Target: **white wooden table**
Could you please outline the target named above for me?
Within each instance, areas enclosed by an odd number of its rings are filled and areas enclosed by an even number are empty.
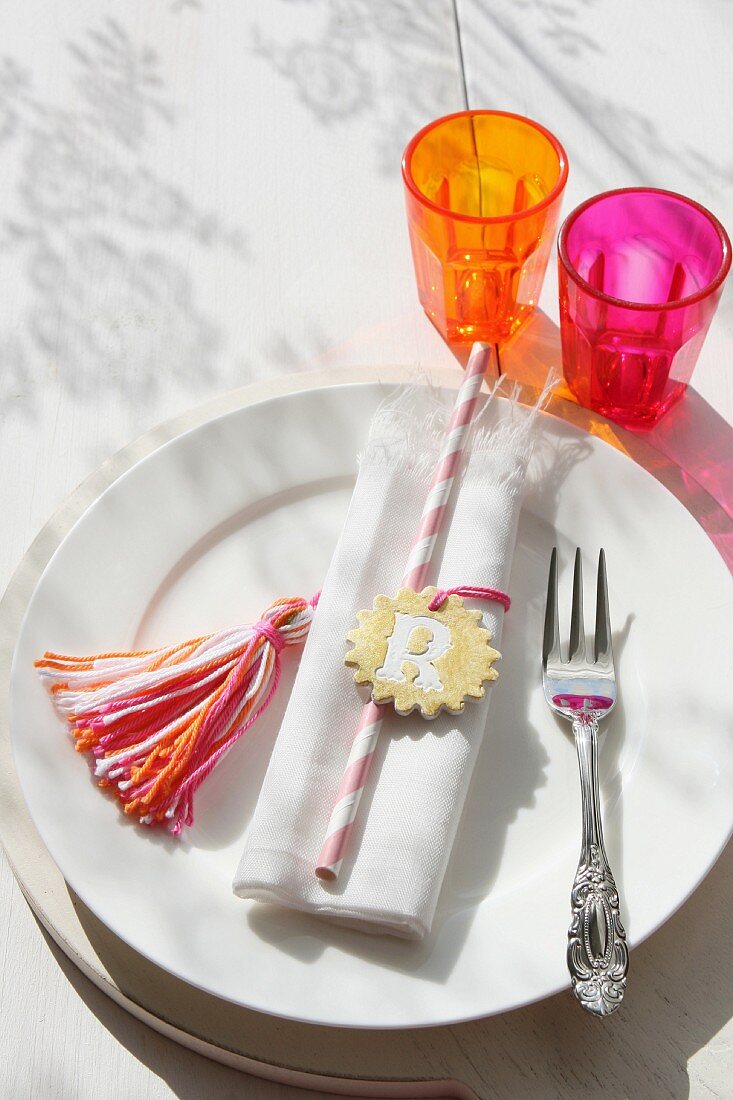
[[[705,203],[733,228],[732,147],[726,110],[733,97],[733,8],[722,0],[686,4],[678,0],[456,0],[275,0],[259,5],[224,0],[25,0],[0,6],[0,418],[1,588],[46,518],[82,478],[131,438],[213,394],[277,373],[360,364],[450,364],[453,359],[417,306],[404,221],[398,162],[407,137],[427,120],[468,104],[518,111],[546,123],[564,142],[572,166],[564,210],[603,188],[643,183],[682,191]],[[732,978],[729,942],[733,863],[729,848],[695,896],[633,958],[634,982],[644,986],[647,1017],[630,1016],[589,1050],[552,1018],[527,1009],[497,1021],[493,1059],[497,1097],[727,1097],[733,1080]],[[246,1077],[178,1047],[128,1016],[88,983],[41,933],[3,861],[0,871],[2,974],[0,993],[0,1095],[11,1098],[59,1098],[292,1096],[287,1087]],[[733,512],[733,294],[727,293],[701,357],[683,415],[657,431],[651,441]],[[545,313],[532,356],[513,352],[507,369],[530,375],[538,357],[557,362],[556,279],[551,267],[541,304]]]

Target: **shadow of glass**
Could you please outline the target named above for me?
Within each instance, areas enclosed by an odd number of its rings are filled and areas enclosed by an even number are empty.
[[[690,510],[704,517],[702,524],[731,570],[733,570],[733,429],[691,385],[684,396],[655,428],[645,436],[646,441],[682,472]],[[716,510],[711,508],[707,497],[711,498],[726,515],[716,517]]]
[[[548,405],[548,411],[583,430],[602,439],[628,455],[674,494],[701,525],[729,567],[733,571],[733,428],[690,385],[684,396],[652,431],[632,432],[579,405],[562,380],[562,362],[559,328],[541,310],[537,310],[524,330],[502,348],[501,361],[506,375],[534,389],[542,387],[549,368],[561,379]]]

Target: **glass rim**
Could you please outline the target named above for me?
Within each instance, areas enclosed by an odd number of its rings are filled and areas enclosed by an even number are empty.
[[[723,225],[713,213],[701,204],[690,198],[677,192],[653,187],[628,187],[605,191],[591,197],[580,204],[567,216],[561,227],[557,242],[558,256],[569,277],[588,294],[601,302],[631,310],[654,311],[678,309],[695,303],[715,292],[724,281],[731,267],[731,241]],[[567,252],[567,237],[577,218],[589,208],[600,201],[622,194],[659,195],[679,200],[701,213],[715,229],[721,243],[722,255],[720,266],[714,277],[699,290],[685,297],[659,303],[641,303],[615,297],[595,288],[582,277],[572,263]]]
[[[433,120],[417,132],[411,139],[405,149],[402,160],[402,175],[405,185],[420,203],[444,217],[475,224],[487,225],[518,221],[535,213],[550,205],[562,192],[567,181],[569,168],[567,155],[560,141],[543,125],[525,116],[511,112],[486,109],[474,109],[455,112]],[[543,135],[548,141],[558,156],[559,164],[559,176],[551,191],[539,202],[523,210],[496,216],[483,216],[464,214],[438,204],[426,197],[412,178],[411,165],[413,155],[418,145],[427,134],[440,125],[461,118],[473,118],[478,116],[488,116],[510,118],[526,124]]]

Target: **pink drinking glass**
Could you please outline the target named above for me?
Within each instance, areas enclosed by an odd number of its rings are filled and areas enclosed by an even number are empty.
[[[560,313],[563,365],[566,381],[579,402],[630,428],[652,427],[684,393],[720,297],[731,263],[731,244],[724,227],[706,208],[676,193],[648,188],[607,191],[578,206],[563,223],[558,240]]]

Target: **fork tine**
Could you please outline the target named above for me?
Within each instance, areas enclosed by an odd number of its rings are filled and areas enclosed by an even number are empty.
[[[558,608],[557,559],[557,548],[553,548],[549,569],[542,655],[543,665],[547,665],[548,660],[559,660],[560,652]]]
[[[595,633],[595,662],[605,665],[613,665],[612,641],[609,610],[605,552],[601,548],[599,556],[597,580],[596,616]]]
[[[584,658],[586,654],[585,645],[585,637],[583,617],[583,596],[582,561],[580,548],[576,548],[573,583],[572,606],[568,659],[571,661],[577,656]]]

